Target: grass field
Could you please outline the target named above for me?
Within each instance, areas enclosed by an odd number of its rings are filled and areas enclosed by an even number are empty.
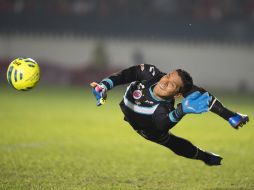
[[[187,159],[177,156],[167,149],[144,139],[137,134],[122,120],[123,116],[118,105],[122,97],[123,92],[116,91],[109,93],[109,99],[106,105],[99,108],[95,106],[95,102],[89,91],[79,88],[37,88],[29,92],[17,92],[5,86],[1,86],[0,93],[0,190],[6,190],[26,190],[31,189],[38,190],[43,189],[48,190],[55,189],[82,190],[86,189],[93,190],[131,190],[135,189],[148,190],[188,189],[193,190],[223,190],[254,189],[254,128],[252,122],[239,131],[233,129],[222,119],[211,113],[199,115],[188,115],[171,131],[175,134],[188,139],[201,148],[217,153],[224,157],[223,165],[218,167],[208,167],[201,162]],[[252,120],[254,114],[254,101],[252,96],[242,95],[242,97],[238,95],[219,95],[218,97],[231,109],[248,114]]]

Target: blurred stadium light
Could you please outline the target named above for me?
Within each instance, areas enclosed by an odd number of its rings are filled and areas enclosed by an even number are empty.
[[[34,58],[39,62],[42,68],[42,84],[61,84],[65,85],[76,84],[83,84],[93,80],[98,80],[102,77],[116,70],[144,61],[156,65],[165,72],[177,68],[183,68],[191,72],[197,83],[213,88],[221,88],[231,90],[237,90],[254,91],[254,77],[252,73],[254,69],[254,34],[254,0],[127,0],[57,0],[53,1],[47,0],[0,0],[0,56],[1,72],[6,68],[11,59],[21,56]]]

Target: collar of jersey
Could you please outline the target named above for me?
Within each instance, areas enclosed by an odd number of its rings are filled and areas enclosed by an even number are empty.
[[[171,102],[169,100],[161,99],[157,98],[154,94],[153,92],[154,86],[158,83],[154,83],[156,84],[151,85],[149,89],[150,94],[153,99],[157,101],[162,101]]]

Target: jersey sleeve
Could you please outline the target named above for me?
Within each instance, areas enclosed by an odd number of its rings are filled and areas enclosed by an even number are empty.
[[[109,90],[116,86],[120,85],[125,84],[136,81],[148,80],[152,78],[161,73],[162,73],[160,70],[153,65],[145,64],[141,64],[139,65],[133,66],[126,69],[120,71],[111,75],[106,78],[103,79],[100,83],[102,84]]]
[[[184,115],[181,104],[178,104],[177,108],[170,108],[164,104],[160,104],[155,111],[153,115],[153,120],[155,124],[157,129],[161,131],[167,131],[173,127],[181,120]]]

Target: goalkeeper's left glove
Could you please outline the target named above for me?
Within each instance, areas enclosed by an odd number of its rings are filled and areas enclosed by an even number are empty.
[[[186,114],[194,113],[195,114],[199,114],[205,112],[207,112],[209,109],[209,102],[211,101],[212,97],[207,93],[202,94],[198,91],[196,91],[191,94],[184,99],[183,99],[181,104],[178,104],[177,109],[169,113],[169,117],[172,122],[177,122]]]
[[[89,84],[91,85],[89,86],[93,87],[92,91],[97,101],[96,105],[99,106],[105,104],[107,96],[106,92],[107,92],[106,86],[105,88],[103,84],[99,84],[95,82],[93,82]]]
[[[202,112],[207,112],[209,109],[209,103],[213,97],[209,96],[208,92],[202,94],[198,91],[196,91],[191,94],[184,99],[183,98],[182,105],[182,110],[184,114],[192,113],[197,114],[204,113]]]

